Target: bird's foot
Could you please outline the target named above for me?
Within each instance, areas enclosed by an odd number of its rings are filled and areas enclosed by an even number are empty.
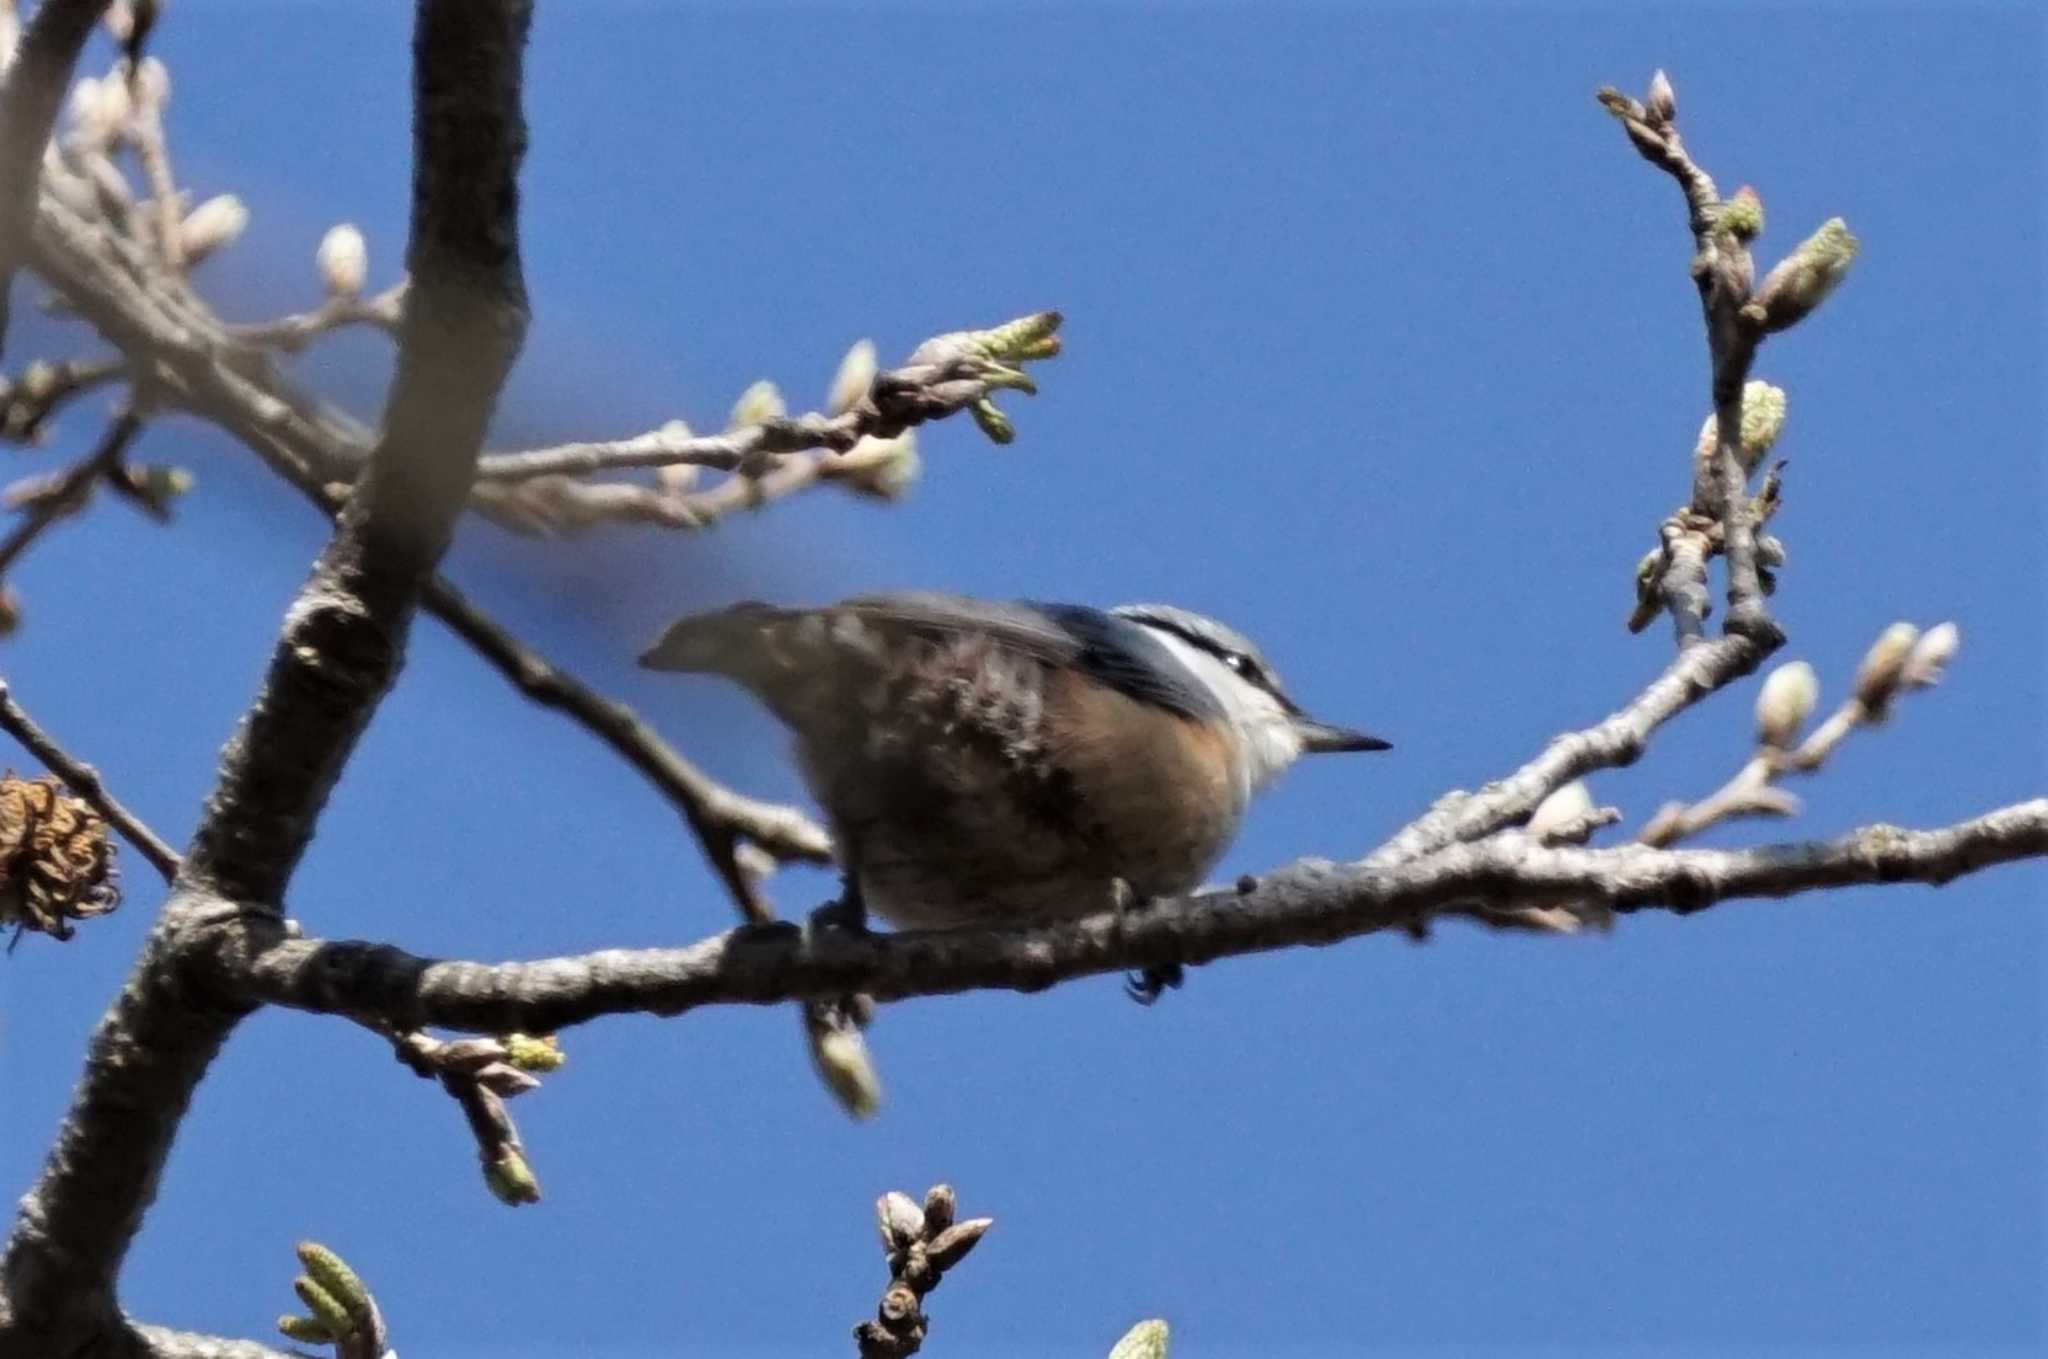
[[[1138,972],[1125,974],[1124,989],[1128,997],[1143,1006],[1152,1006],[1167,990],[1181,988],[1185,979],[1184,969],[1178,963],[1148,967]]]
[[[1124,985],[1126,996],[1141,1005],[1152,1006],[1168,989],[1178,989],[1185,981],[1185,970],[1178,963],[1148,966],[1140,971],[1126,974]],[[1117,910],[1124,912],[1138,911],[1151,903],[1152,898],[1139,895],[1125,880],[1119,878],[1112,881],[1112,894]]]

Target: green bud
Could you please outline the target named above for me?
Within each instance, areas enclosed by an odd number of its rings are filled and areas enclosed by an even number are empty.
[[[968,345],[986,357],[999,360],[1050,357],[1058,353],[1058,342],[1053,336],[1064,319],[1058,311],[1045,311],[1026,316],[987,330],[976,332],[968,337]]]
[[[1839,217],[1830,219],[1771,270],[1757,290],[1754,301],[1743,309],[1746,317],[1767,333],[1786,329],[1808,316],[1845,278],[1861,244]]]
[[[728,430],[735,430],[765,423],[785,416],[788,408],[774,382],[763,379],[751,384],[738,398],[730,413],[727,426]]]
[[[1006,416],[988,399],[984,397],[974,402],[970,408],[970,412],[983,433],[993,442],[1000,445],[1006,445],[1012,442],[1015,436],[1014,428]]]
[[[1151,1319],[1140,1323],[1127,1332],[1115,1345],[1107,1359],[1166,1359],[1168,1350],[1169,1328],[1163,1319]]]
[[[1762,232],[1764,224],[1764,212],[1760,197],[1752,187],[1744,185],[1732,196],[1721,204],[1715,222],[1715,228],[1745,242],[1753,240]]]
[[[277,1319],[277,1329],[288,1338],[305,1343],[318,1344],[332,1343],[336,1338],[315,1318],[283,1315]]]
[[[515,1032],[503,1036],[501,1041],[506,1051],[506,1060],[523,1071],[545,1073],[557,1070],[567,1060],[554,1035],[533,1036]]]
[[[342,1302],[309,1277],[301,1276],[293,1280],[293,1288],[302,1302],[313,1315],[313,1320],[335,1338],[348,1336],[357,1329],[349,1311]]]
[[[484,1172],[487,1185],[495,1197],[510,1206],[539,1202],[541,1196],[537,1180],[523,1157],[518,1152],[507,1152],[499,1159],[485,1164]]]

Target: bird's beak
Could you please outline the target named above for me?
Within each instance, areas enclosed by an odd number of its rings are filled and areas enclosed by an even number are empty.
[[[1295,729],[1302,739],[1304,750],[1309,753],[1334,753],[1391,750],[1391,743],[1362,732],[1325,723],[1302,714],[1294,714],[1293,721]]]

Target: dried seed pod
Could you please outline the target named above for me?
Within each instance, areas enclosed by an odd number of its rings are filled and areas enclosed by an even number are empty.
[[[15,925],[66,940],[73,933],[70,922],[102,915],[114,909],[119,903],[113,844],[101,817],[89,804],[69,794],[54,776],[23,780],[10,772],[0,779],[0,925]]]

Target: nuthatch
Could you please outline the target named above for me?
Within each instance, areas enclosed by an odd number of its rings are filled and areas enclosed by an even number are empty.
[[[654,669],[717,673],[745,685],[794,731],[801,772],[832,824],[853,902],[911,929],[1049,922],[1191,889],[1227,848],[1251,794],[1305,753],[1387,749],[1386,741],[1311,719],[1286,696],[1275,673],[1246,638],[1211,619],[1168,605],[1127,605],[1107,611],[1069,604],[994,603],[925,592],[866,596],[814,610],[746,603],[673,623],[640,660]]]

